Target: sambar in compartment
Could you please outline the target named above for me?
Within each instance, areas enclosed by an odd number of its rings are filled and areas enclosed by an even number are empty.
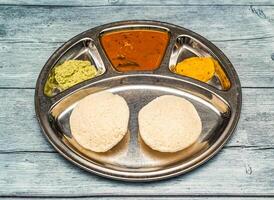
[[[151,71],[157,69],[160,65],[168,44],[170,36],[168,31],[163,30],[135,29],[131,30],[127,29],[125,30],[113,31],[102,34],[100,38],[101,43],[104,50],[113,67],[119,72],[134,71]]]

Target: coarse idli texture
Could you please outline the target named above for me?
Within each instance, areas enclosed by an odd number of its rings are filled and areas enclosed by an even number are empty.
[[[188,147],[194,143],[198,138],[201,133],[202,129],[202,123],[200,118],[193,104],[184,98],[171,95],[164,95],[153,100],[141,109],[138,115],[139,130],[141,137],[146,144],[153,149],[162,152],[176,152]]]
[[[89,95],[79,101],[73,110],[70,117],[70,124],[71,132],[76,141],[83,147],[89,150],[96,152],[105,152],[109,150],[122,140],[122,139],[126,134],[128,129],[129,115],[129,109],[127,103],[124,98],[116,94],[109,92],[104,91]]]

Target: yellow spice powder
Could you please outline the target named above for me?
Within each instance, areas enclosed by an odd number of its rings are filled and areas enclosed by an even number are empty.
[[[178,63],[174,69],[175,73],[193,78],[194,79],[201,80],[199,81],[205,82],[209,81],[214,75],[215,71],[214,62],[212,58],[208,57],[193,57],[185,59],[181,62]]]

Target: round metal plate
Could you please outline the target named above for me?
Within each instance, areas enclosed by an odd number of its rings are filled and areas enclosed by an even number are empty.
[[[205,162],[218,152],[232,134],[239,119],[241,107],[241,91],[240,82],[236,72],[229,60],[216,46],[201,36],[187,29],[166,23],[154,21],[122,21],[108,24],[93,28],[78,35],[61,46],[49,59],[41,71],[37,81],[35,95],[35,108],[38,121],[47,138],[57,151],[70,161],[84,169],[102,176],[127,181],[149,181],[169,178],[189,171]],[[137,116],[140,109],[154,98],[166,94],[170,94],[183,97],[192,102],[200,115],[203,126],[202,132],[197,142],[187,149],[174,153],[160,153],[147,147],[139,136]],[[76,143],[70,132],[69,121],[70,114],[77,102],[87,95],[101,90],[106,90],[123,96],[129,105],[131,113],[128,132],[125,138],[111,150],[105,153],[97,153],[86,150]],[[160,67],[154,71],[144,71],[120,73],[113,69],[100,43],[99,37],[102,32],[123,29],[134,29],[134,28],[157,29],[168,31],[170,35],[170,40]],[[89,59],[96,65],[99,72],[97,77],[78,84],[52,97],[47,97],[44,93],[44,87],[50,71],[54,66],[67,59],[79,58],[79,55]],[[174,74],[171,69],[180,57],[188,55],[203,56],[211,56],[218,60],[230,82],[230,88],[223,91],[217,79],[209,83],[205,83],[186,77]]]

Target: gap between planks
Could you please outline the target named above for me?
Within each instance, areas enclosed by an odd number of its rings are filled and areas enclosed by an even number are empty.
[[[241,4],[228,4],[230,3],[220,4],[212,3],[202,4],[180,3],[182,4],[177,3],[173,4],[162,4],[156,3],[134,4],[130,3],[126,4],[113,3],[105,4],[85,5],[75,4],[76,5],[70,4],[72,5],[52,4],[20,4],[16,3],[12,4],[10,3],[4,4],[6,3],[0,3],[0,6],[20,7],[96,7],[128,7],[141,7],[139,6],[146,7],[152,7],[150,6],[157,7],[163,7],[161,6],[170,7],[174,7],[172,6],[181,7],[193,7],[197,6],[202,7],[212,6],[221,7],[236,7],[255,6],[259,7],[262,6],[274,6],[274,3],[266,4],[253,3],[249,2],[251,3]]]
[[[270,150],[274,149],[274,146],[268,146],[270,145],[264,146],[251,146],[253,145],[248,146],[238,145],[240,146],[233,145],[235,146],[225,146],[221,148],[224,149],[244,149],[253,150],[257,151]],[[48,151],[43,150],[39,151],[19,151],[21,150],[15,151],[8,151],[0,150],[0,154],[23,154],[34,153],[32,154],[38,153],[36,154],[43,153],[41,154],[46,153],[44,154],[51,153],[59,153],[55,150],[53,149],[51,150],[46,150]]]
[[[35,90],[35,88],[33,87],[1,87],[0,85],[0,90],[26,90],[24,89],[29,90]],[[244,86],[240,88],[245,89],[274,89],[274,87],[271,86],[267,87],[268,86],[264,87],[259,87],[261,86],[257,87]]]
[[[1,40],[0,38],[0,43],[7,44],[12,43],[21,44],[19,43],[26,44],[60,44],[60,45],[66,42],[67,41],[41,41],[37,42],[33,41],[17,41]],[[211,42],[221,43],[222,42],[228,42],[241,41],[245,41],[258,40],[269,39],[274,38],[274,34],[273,36],[265,36],[259,37],[243,38],[228,39],[218,40],[211,40]]]
[[[167,195],[163,194],[159,195],[155,194],[156,195],[142,195],[138,194],[126,195],[119,195],[103,194],[105,195],[99,194],[101,195],[88,195],[68,196],[64,195],[56,196],[48,196],[40,195],[42,196],[36,195],[37,196],[25,195],[17,195],[19,196],[13,195],[0,195],[0,198],[19,198],[17,199],[24,198],[28,198],[37,199],[41,198],[58,199],[64,199],[62,198],[69,199],[90,198],[108,198],[106,197],[123,198],[151,198],[155,199],[156,198],[165,199],[169,198],[173,199],[182,198],[211,198],[221,198],[225,199],[238,198],[270,198],[274,197],[274,194],[223,194],[200,194],[182,195],[172,194]]]

